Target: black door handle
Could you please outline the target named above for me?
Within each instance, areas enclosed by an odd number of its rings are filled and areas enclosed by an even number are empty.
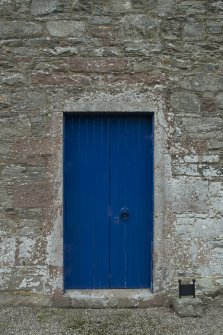
[[[130,215],[129,214],[129,210],[126,208],[122,208],[120,214],[120,219],[124,221],[128,220]]]

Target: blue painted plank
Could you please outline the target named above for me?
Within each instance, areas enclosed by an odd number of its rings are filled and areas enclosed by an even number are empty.
[[[152,126],[152,119],[147,117],[125,117],[121,116],[110,119],[110,160],[111,164],[110,187],[110,197],[112,214],[110,225],[110,288],[135,288],[150,287],[151,283],[151,249],[153,218],[153,159]],[[129,212],[129,219],[125,221],[120,219],[119,215],[122,208],[128,208]]]
[[[64,237],[64,285],[65,289],[78,288],[107,288],[109,285],[109,221],[108,223],[109,183],[108,167],[109,161],[109,146],[108,119],[103,117],[97,117],[66,115],[64,127]]]

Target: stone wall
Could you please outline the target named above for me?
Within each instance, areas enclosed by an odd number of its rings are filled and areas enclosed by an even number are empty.
[[[215,294],[223,289],[223,78],[223,2],[208,0],[55,0],[0,0],[0,155],[0,230],[1,234],[0,263],[0,291],[5,292],[52,295],[63,293],[63,274],[62,243],[63,224],[62,217],[62,119],[64,111],[107,110],[144,110],[155,113],[155,216],[154,239],[154,292],[168,294],[175,292],[179,278],[196,278],[199,294]]]

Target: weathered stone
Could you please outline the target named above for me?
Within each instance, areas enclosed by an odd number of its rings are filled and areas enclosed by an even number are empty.
[[[12,151],[15,153],[19,153],[27,156],[28,155],[51,155],[55,152],[54,149],[54,144],[56,145],[55,139],[47,137],[45,138],[40,138],[42,139],[36,138],[28,138],[18,139],[15,144],[12,145]]]
[[[206,10],[204,4],[203,4],[198,1],[183,1],[183,2],[179,4],[180,9],[184,10],[188,15],[203,14],[207,11]]]
[[[17,73],[5,73],[5,75],[0,76],[0,85],[9,86],[17,85],[18,86],[24,86],[22,85],[27,84],[27,79],[23,74]]]
[[[9,98],[8,96],[4,94],[5,95],[0,95],[0,109],[7,107],[10,105]]]
[[[216,1],[207,5],[209,5],[209,8],[213,9],[215,11],[223,11],[223,1]]]
[[[78,57],[71,59],[69,63],[69,70],[75,72],[97,72],[101,73],[110,72],[126,72],[127,68],[128,61],[124,58],[95,58],[97,59],[91,58],[85,58]]]
[[[195,165],[189,164],[191,165],[185,164],[173,164],[173,169],[172,167],[173,173],[174,175],[185,176],[198,176],[200,175],[198,169],[199,168]]]
[[[207,24],[207,32],[213,34],[221,34],[223,30],[223,24],[222,20],[212,20],[214,21],[209,21],[205,24]],[[218,37],[219,39],[219,36]]]
[[[93,16],[90,18],[90,22],[91,24],[100,25],[107,25],[111,23],[112,19],[108,16]]]
[[[24,22],[20,21],[16,22],[8,21],[5,22],[3,21],[0,22],[0,26],[1,38],[4,39],[27,38],[37,37],[41,36],[42,32],[42,28],[40,24],[29,22]]]
[[[94,38],[99,38],[104,40],[105,42],[106,40],[106,45],[109,45],[114,43],[114,42],[117,38],[117,32],[113,27],[107,26],[93,25],[95,26],[91,26],[89,30],[89,34]],[[94,51],[95,52],[97,49],[94,50]]]
[[[181,86],[186,89],[194,90],[199,92],[210,91],[217,91],[222,90],[223,84],[223,77],[215,74],[202,73],[198,73],[194,75],[189,79],[186,79],[181,82]]]
[[[92,79],[88,76],[81,74],[55,74],[49,74],[43,73],[39,72],[41,73],[33,73],[32,76],[32,80],[33,84],[47,86],[53,85],[55,86],[68,85],[72,85],[76,87],[86,87],[90,85],[92,85]]]
[[[131,1],[132,5],[132,9],[137,12],[142,12],[140,11],[144,12],[146,8],[152,9],[156,5],[156,1],[147,0],[149,1],[143,0],[133,0]]]
[[[198,97],[194,94],[193,94],[186,92],[177,92],[173,94],[172,95],[170,101],[172,108],[184,113],[192,113],[196,114],[200,112],[200,102]]]
[[[92,13],[93,9],[93,2],[88,0],[74,0],[72,4],[72,9],[75,10],[80,10],[88,13]]]
[[[158,28],[159,22],[158,20],[146,15],[141,14],[143,15],[128,15],[124,17],[121,21],[121,27],[123,35],[123,38],[143,39],[152,38],[157,35]]]
[[[16,110],[24,111],[24,108],[26,111],[30,110],[35,111],[33,110],[37,110],[39,111],[46,108],[46,94],[41,92],[37,92],[33,91],[35,92],[21,92],[13,94],[12,97],[13,105]]]
[[[161,30],[163,38],[167,39],[168,40],[174,40],[179,38],[180,37],[181,29],[181,23],[179,20],[173,19],[169,19],[165,21],[164,21],[161,26]]]
[[[61,1],[62,0],[32,0],[31,5],[31,13],[34,15],[42,15],[49,14],[55,12],[59,12],[63,11],[63,7]]]
[[[14,4],[13,0],[0,0],[0,15],[5,15],[12,14],[15,6],[14,5]]]
[[[203,23],[194,21],[195,20],[191,19],[184,24],[183,31],[183,38],[186,40],[199,40],[203,38],[204,38],[204,34],[205,32]]]
[[[175,0],[158,0],[158,4],[156,10],[157,13],[161,16],[168,14],[174,7],[175,3]]]
[[[52,185],[48,182],[25,182],[27,183],[19,184],[21,183],[17,184],[13,187],[13,205],[14,207],[23,208],[49,208],[52,198]]]
[[[20,15],[20,13],[23,14],[29,14],[30,12],[30,0],[15,0],[16,8],[17,11]]]
[[[8,264],[9,265],[14,265],[15,263],[16,242],[16,238],[14,236],[13,238],[9,237],[10,238],[5,237],[7,238],[1,238],[0,241],[1,246],[0,251],[0,264],[4,266],[4,265]]]
[[[218,108],[223,109],[223,93],[219,93],[216,97],[216,104]]]
[[[208,211],[210,204],[210,200],[208,186],[208,181],[197,180],[192,178],[179,177],[176,179],[172,180],[168,187],[168,204],[169,208],[175,212],[173,213],[190,213],[190,212],[194,213],[204,212]]]
[[[223,119],[219,117],[212,117],[214,118],[208,117],[204,117],[200,120],[199,124],[195,122],[195,118],[183,118],[183,124],[187,130],[189,134],[193,136],[194,137],[200,138],[204,137],[208,138],[211,137],[215,137],[222,132],[223,123]]]
[[[30,134],[30,127],[31,125],[29,119],[26,117],[20,117],[18,118],[0,118],[0,133],[2,137],[2,138],[13,137],[18,137],[29,136]]]
[[[220,158],[219,155],[192,155],[188,156],[184,156],[183,159],[186,163],[215,163],[219,162]]]
[[[76,47],[72,47],[68,46],[70,47],[62,47],[46,48],[44,49],[44,53],[56,56],[62,55],[61,56],[69,55],[69,56],[73,55],[77,55],[78,53],[78,48]]]
[[[149,56],[154,52],[159,52],[162,50],[163,46],[159,43],[143,43],[139,41],[135,41],[133,42],[126,42],[124,48],[125,53],[130,56],[130,55],[133,56],[139,55],[140,56]]]
[[[132,5],[130,0],[110,0],[109,3],[109,10],[110,12],[119,13],[124,13],[130,11],[132,9]]]
[[[202,300],[199,298],[193,298],[185,297],[183,298],[173,298],[172,300],[173,306],[175,310],[180,316],[185,317],[201,317],[203,314],[203,309]]]
[[[45,167],[41,166],[38,167],[38,166],[25,167],[20,165],[14,165],[10,164],[12,165],[8,165],[2,169],[2,176],[3,174],[5,180],[7,181],[7,179],[12,180],[17,180],[19,179],[20,181],[29,180],[41,180],[44,176],[45,171]]]
[[[193,237],[197,237],[208,238],[221,236],[223,233],[223,220],[215,218],[215,219],[208,218],[200,219],[198,218],[195,223],[193,229],[192,235]]]
[[[0,144],[0,154],[4,155],[9,153],[10,149],[10,146],[11,144],[7,142],[5,138],[4,138],[3,142],[1,139]]]
[[[134,61],[132,65],[132,68],[133,72],[143,72],[141,73],[145,72],[146,73],[150,71],[151,72],[154,68],[153,64],[153,60],[137,60],[139,61]]]
[[[58,21],[51,21],[47,22],[47,27],[51,36],[60,37],[73,36],[79,39],[86,37],[85,26],[83,22],[75,21],[69,21],[62,20]]]

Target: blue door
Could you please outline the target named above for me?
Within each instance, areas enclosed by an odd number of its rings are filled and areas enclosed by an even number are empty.
[[[122,288],[149,288],[151,284],[152,254],[153,209],[153,147],[152,116],[131,114],[119,115],[84,115],[66,114],[64,120],[64,285],[65,289]]]

